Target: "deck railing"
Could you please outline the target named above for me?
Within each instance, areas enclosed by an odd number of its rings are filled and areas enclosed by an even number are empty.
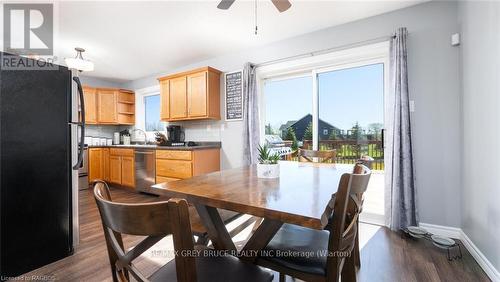
[[[335,149],[337,152],[336,163],[343,164],[353,164],[363,156],[369,156],[373,158],[371,166],[373,170],[384,170],[384,150],[382,146],[382,142],[379,140],[365,140],[361,141],[353,140],[319,140],[319,150],[331,150]],[[308,149],[312,149],[312,141],[304,141],[301,148]],[[286,146],[291,146],[291,141],[285,141]],[[290,159],[298,161],[298,158],[295,156]]]

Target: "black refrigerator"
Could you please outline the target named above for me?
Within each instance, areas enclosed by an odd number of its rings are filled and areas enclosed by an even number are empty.
[[[73,251],[72,236],[72,172],[73,168],[71,148],[72,87],[78,87],[81,91],[81,86],[75,86],[71,71],[62,65],[55,69],[13,69],[0,66],[0,273],[3,278],[17,276],[70,255]],[[34,63],[31,59],[16,57],[29,65]],[[2,57],[7,54],[1,53]]]

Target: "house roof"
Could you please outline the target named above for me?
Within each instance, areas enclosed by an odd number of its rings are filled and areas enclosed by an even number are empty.
[[[282,130],[284,130],[288,128],[305,119],[310,119],[312,122],[312,115],[310,114],[308,114],[296,121],[289,121],[285,124],[281,125],[279,129]],[[338,130],[338,128],[325,121],[321,119],[319,119],[319,123],[330,127]]]
[[[281,131],[286,129],[297,122],[298,121],[294,120],[292,121],[288,121],[284,124],[281,125],[279,129]]]

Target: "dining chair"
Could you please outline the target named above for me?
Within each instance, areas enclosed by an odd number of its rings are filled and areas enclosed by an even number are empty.
[[[353,252],[358,226],[357,221],[360,210],[360,204],[355,195],[365,191],[371,174],[370,170],[366,168],[360,173],[346,173],[341,176],[337,192],[333,195],[324,211],[321,220],[326,230],[316,230],[290,224],[284,224],[266,247],[261,256],[257,260],[257,264],[271,269],[280,273],[280,281],[285,281],[285,274],[306,281],[320,281],[337,282],[341,276],[343,281],[356,281],[356,273]],[[278,253],[283,254],[278,257]]]
[[[360,251],[359,240],[359,233],[356,233],[355,243],[353,257],[354,255],[354,258],[355,266],[359,268],[361,267]],[[355,197],[354,201],[357,201],[359,208],[359,214],[361,214],[363,210],[364,196],[363,196],[367,189],[368,185],[368,184],[363,188],[365,189],[360,189],[360,191],[352,195],[352,197]],[[353,170],[353,174],[365,174],[369,172],[370,170],[368,166],[363,162],[358,161],[355,165]],[[359,231],[359,216],[356,221],[357,226]]]
[[[272,281],[273,274],[255,265],[243,262],[233,256],[194,256],[195,252],[187,202],[182,199],[172,199],[149,203],[139,203],[133,204],[112,202],[109,191],[104,182],[99,182],[94,185],[94,195],[100,214],[105,236],[111,266],[113,281],[130,281],[131,276],[137,281],[178,281],[182,282],[207,281]],[[166,236],[171,234],[173,235],[175,258],[156,271],[151,276],[146,277],[134,266],[133,261],[143,253]],[[147,237],[128,251],[123,248],[122,234]]]
[[[190,216],[191,229],[193,234],[197,238],[195,242],[198,245],[204,245],[206,246],[209,242],[208,232],[205,227],[195,207],[190,204],[188,208]],[[232,211],[222,209],[218,209],[221,218],[224,224],[226,225],[234,221],[243,215]],[[230,234],[231,238],[235,236],[247,227],[251,225],[255,222],[256,218],[250,216],[246,221],[242,222],[237,226],[231,230]],[[94,183],[101,183],[104,185],[104,189],[106,189],[106,195],[109,195],[107,200],[112,201],[111,196],[110,190],[108,185],[105,181],[101,180],[95,180]]]
[[[298,153],[299,162],[315,162],[315,158],[316,160],[317,158],[318,162],[325,163],[329,162],[334,163],[336,158],[336,150],[328,150],[320,151],[312,150],[300,149],[299,148]]]

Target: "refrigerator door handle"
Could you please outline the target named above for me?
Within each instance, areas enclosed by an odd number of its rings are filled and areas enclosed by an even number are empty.
[[[75,124],[79,125],[80,129],[80,135],[79,148],[78,159],[77,163],[73,166],[73,170],[78,170],[80,167],[83,161],[84,149],[84,145],[85,123],[85,112],[84,97],[82,88],[81,83],[79,79],[80,78],[76,76],[72,78],[74,79],[72,80],[76,82],[79,95],[80,106],[80,112],[81,122],[70,122],[70,124]]]

